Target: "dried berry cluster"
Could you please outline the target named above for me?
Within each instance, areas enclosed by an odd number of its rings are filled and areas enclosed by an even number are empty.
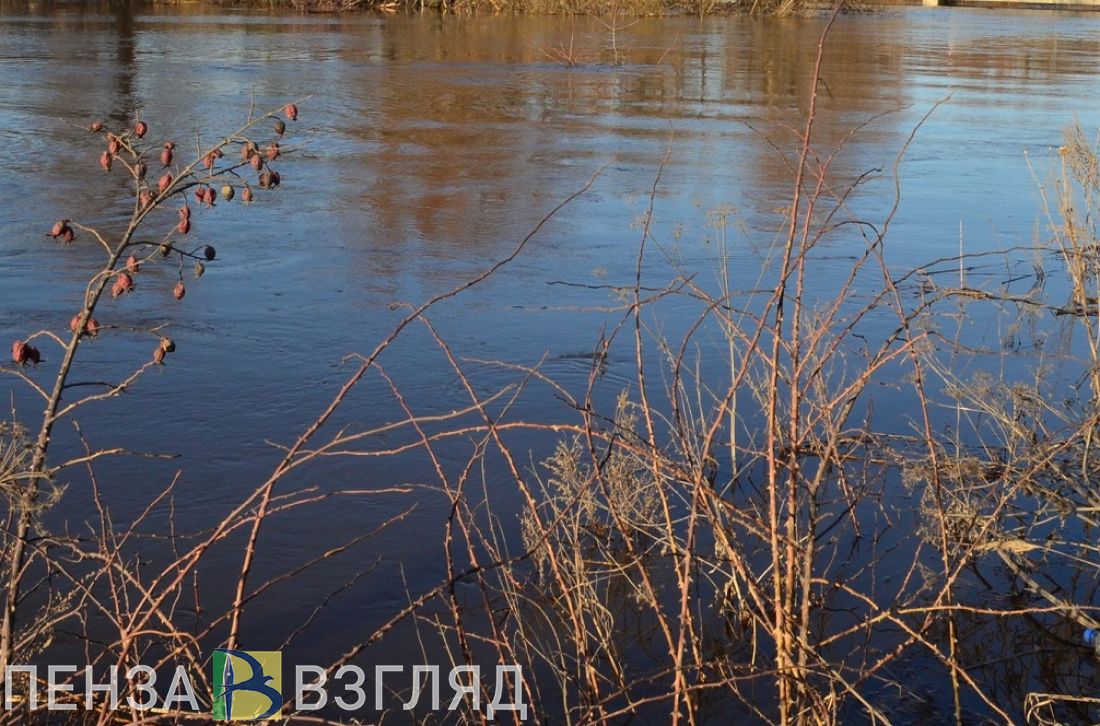
[[[254,183],[262,189],[278,187],[282,177],[271,165],[282,156],[279,141],[270,141],[262,151],[256,142],[241,135],[231,136],[200,155],[193,164],[181,165],[178,161],[175,141],[167,140],[152,145],[142,142],[151,129],[146,122],[138,118],[127,130],[112,130],[102,121],[95,121],[88,126],[89,132],[105,135],[106,147],[99,153],[98,164],[106,173],[122,165],[133,179],[137,203],[131,225],[120,247],[110,258],[112,262],[104,271],[113,299],[132,293],[136,288],[135,277],[158,250],[164,258],[178,254],[181,271],[172,290],[174,299],[182,300],[187,293],[182,274],[182,264],[185,258],[195,259],[194,274],[200,278],[205,271],[205,263],[216,259],[216,249],[204,244],[192,253],[173,246],[172,237],[189,235],[193,230],[192,210],[185,195],[192,187],[195,201],[201,208],[212,209],[220,199],[228,203],[239,197],[247,206],[254,198],[252,186],[241,173],[251,170],[255,175]],[[160,243],[136,242],[132,234],[149,213],[177,195],[183,198],[176,222]],[[98,294],[70,320],[69,330],[77,339],[95,337],[103,328],[92,315],[98,300]],[[91,232],[103,243],[102,238],[95,230],[63,218],[54,223],[49,232],[52,239],[68,246],[77,239],[76,230]],[[30,343],[36,336],[12,343],[12,361],[18,365],[37,364],[42,360],[39,350]],[[154,363],[162,363],[165,355],[175,350],[175,344],[170,338],[161,338],[153,356]],[[240,144],[240,162],[225,165],[223,147]],[[159,159],[161,171],[154,184],[147,180],[149,158]],[[287,128],[283,120],[270,114],[275,135],[281,139]],[[298,119],[298,107],[292,103],[283,107],[282,114],[290,122]],[[251,123],[238,133],[248,132],[255,125]]]
[[[20,365],[24,365],[28,363],[38,364],[41,360],[41,355],[37,348],[21,340],[16,340],[12,345],[12,358],[14,362]]]

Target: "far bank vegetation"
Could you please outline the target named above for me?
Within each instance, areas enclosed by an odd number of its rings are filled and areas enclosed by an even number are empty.
[[[435,10],[445,12],[468,13],[475,12],[572,15],[637,16],[688,14],[706,15],[739,12],[769,15],[790,15],[807,13],[828,7],[828,3],[816,2],[809,0],[265,0],[222,0],[221,5],[249,5],[316,13],[344,12],[366,10],[394,12]]]

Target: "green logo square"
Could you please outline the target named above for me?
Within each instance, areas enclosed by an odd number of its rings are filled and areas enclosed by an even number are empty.
[[[213,706],[212,715],[214,721],[260,720],[278,717],[284,702],[281,693],[282,679],[281,651],[249,651],[225,649],[216,649],[212,661]]]

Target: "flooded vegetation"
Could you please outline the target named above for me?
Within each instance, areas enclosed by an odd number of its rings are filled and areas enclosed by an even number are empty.
[[[13,356],[0,369],[10,413],[0,418],[0,486],[4,518],[0,663],[44,669],[3,672],[8,697],[0,722],[202,721],[234,711],[227,691],[253,666],[219,650],[282,653],[281,713],[290,720],[585,723],[1096,722],[1096,457],[1100,373],[1096,17],[1065,14],[902,11],[832,17],[600,18],[281,15],[267,11],[7,6],[0,20],[1,333]],[[120,677],[121,713],[101,691],[85,703],[83,672],[63,672],[71,714],[48,710],[46,665],[90,664],[96,683],[146,664],[162,686],[155,712],[125,703],[150,674]],[[177,667],[196,693],[165,698]]]

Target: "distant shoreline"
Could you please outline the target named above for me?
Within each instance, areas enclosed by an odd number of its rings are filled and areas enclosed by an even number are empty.
[[[915,5],[930,5],[940,7],[948,7],[997,9],[1011,9],[1077,11],[1095,12],[1100,10],[1100,0],[1073,0],[1069,1],[1061,0],[931,0],[931,2],[906,2],[898,4]],[[886,4],[881,2],[871,4]]]
[[[321,14],[368,11],[395,11],[425,9],[435,9],[446,6],[459,12],[480,12],[477,0],[393,0],[250,0],[153,0],[161,4],[210,4],[222,7],[263,7]],[[1095,12],[1100,11],[1100,0],[853,0],[852,11],[899,7],[926,7]],[[637,0],[634,7],[626,10],[621,4],[619,12],[625,15],[645,16],[701,14],[689,2],[665,4],[665,0]],[[578,9],[573,12],[545,12],[528,8],[521,1],[495,11],[488,7],[485,11],[495,14],[555,14],[600,15],[601,0],[578,0],[573,3]],[[702,15],[750,14],[751,0],[701,0],[707,7]],[[832,3],[813,0],[802,0],[799,12],[828,10]],[[760,15],[775,14],[761,10]]]

